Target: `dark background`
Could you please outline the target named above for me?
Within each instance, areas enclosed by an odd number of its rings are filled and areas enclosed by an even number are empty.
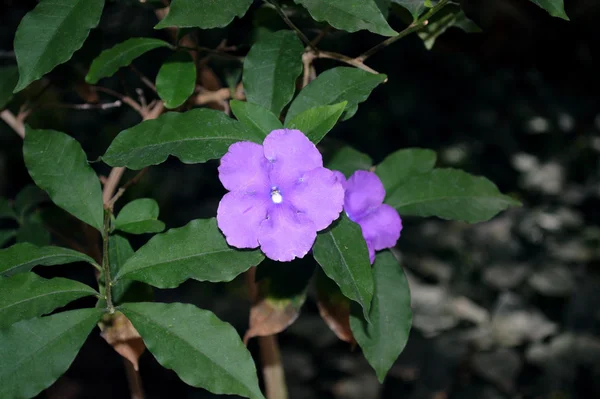
[[[599,294],[600,193],[599,36],[600,3],[595,0],[566,0],[570,22],[557,20],[526,0],[462,1],[464,10],[484,31],[471,35],[453,27],[440,37],[430,52],[414,34],[373,56],[366,64],[389,76],[389,82],[377,88],[352,119],[337,126],[321,147],[326,157],[343,141],[372,156],[376,163],[396,149],[415,146],[436,149],[440,166],[458,167],[487,177],[523,202],[523,208],[509,210],[489,222],[476,225],[430,219],[404,218],[404,229],[396,251],[409,275],[415,316],[409,344],[381,386],[359,351],[338,340],[319,317],[312,290],[298,320],[279,337],[291,398],[426,398],[445,399],[547,398],[560,399],[600,397],[600,298]],[[28,122],[33,127],[59,129],[80,140],[91,161],[98,158],[118,132],[139,122],[140,116],[125,106],[108,110],[75,111],[56,105],[82,103],[93,97],[82,78],[97,52],[129,37],[148,36],[167,38],[164,32],[152,30],[156,20],[153,7],[132,1],[110,1],[106,6],[101,23],[74,58],[16,97],[9,106],[15,113],[26,98],[36,98]],[[179,227],[196,218],[213,216],[223,191],[216,174],[217,161],[201,165],[183,165],[173,159],[152,169],[124,198],[153,197],[161,204],[161,219],[170,227]],[[129,396],[122,360],[96,333],[92,334],[67,374],[40,397],[59,398],[125,398]],[[242,280],[226,285],[189,282],[174,290],[155,291],[155,300],[189,302],[210,310],[245,332],[249,305]],[[22,161],[20,138],[0,122],[0,195],[12,198],[31,181]],[[141,358],[141,373],[147,398],[209,398],[214,396],[183,384],[173,372],[162,369],[147,351]],[[280,21],[258,11],[258,5],[226,29],[192,32],[200,45],[215,48],[224,37],[245,55],[259,16],[270,26],[285,28]],[[0,13],[0,64],[13,64],[12,43],[19,19],[37,3],[26,0],[3,1]],[[365,31],[350,35],[332,30],[318,47],[355,57],[382,39]],[[55,244],[66,245],[60,234],[83,241],[78,226],[46,202],[37,212]],[[115,77],[101,81],[101,85],[136,96],[135,88],[143,88],[148,99],[154,98],[132,71],[123,68]],[[38,270],[43,276],[68,276],[94,285],[93,272],[77,265]],[[168,53],[157,50],[133,62],[138,69],[152,79]],[[239,66],[213,59],[209,64],[221,81]],[[293,19],[312,38],[318,28],[300,14]],[[390,18],[393,28],[402,29],[402,17],[393,12]],[[320,72],[337,64],[317,59],[316,66]],[[84,299],[69,306],[93,306],[93,301]],[[130,237],[136,248],[149,237]],[[105,165],[94,164],[99,173],[109,173]],[[99,93],[100,102],[114,100]],[[255,339],[248,346],[257,355]]]

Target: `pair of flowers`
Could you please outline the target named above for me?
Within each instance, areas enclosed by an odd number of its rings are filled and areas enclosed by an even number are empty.
[[[217,214],[217,222],[229,245],[239,248],[261,248],[265,255],[273,260],[286,261],[304,257],[313,246],[317,232],[327,228],[344,209],[349,218],[360,225],[369,250],[371,264],[375,258],[375,251],[394,246],[399,238],[402,227],[401,219],[395,209],[383,203],[385,191],[382,183],[374,173],[366,171],[357,171],[347,181],[342,173],[324,168],[321,154],[313,143],[299,130],[282,129],[272,131],[265,139],[262,146],[251,142],[236,142],[222,158],[219,168],[219,178],[228,192],[220,202]]]

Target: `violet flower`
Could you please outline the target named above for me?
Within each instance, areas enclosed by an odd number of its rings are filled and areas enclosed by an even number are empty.
[[[217,213],[217,222],[229,245],[239,248],[259,248],[272,260],[291,261],[296,257],[303,258],[315,242],[317,232],[326,228],[338,217],[343,208],[344,192],[342,185],[331,170],[324,168],[321,155],[313,143],[299,130],[280,129],[272,131],[265,139],[262,146],[251,142],[238,142],[231,145],[227,153],[222,157],[219,169],[219,178],[226,189],[230,191],[220,201]]]
[[[347,181],[341,172],[335,172],[338,179],[344,185],[345,191],[344,209],[349,218],[361,226],[363,236],[367,244],[371,265],[375,260],[375,251],[395,246],[402,229],[402,221],[396,210],[392,207],[383,203],[386,193],[382,182],[375,173],[359,170],[354,173]]]

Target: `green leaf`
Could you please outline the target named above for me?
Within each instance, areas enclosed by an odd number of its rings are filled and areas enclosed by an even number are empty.
[[[134,253],[134,251],[129,242],[126,238],[119,235],[113,235],[109,237],[109,264],[112,277],[117,275],[121,268]],[[113,285],[112,292],[113,302],[119,304],[134,281],[125,279]]]
[[[368,250],[359,225],[351,221],[343,212],[341,218],[326,230],[318,234],[313,249],[314,258],[321,266],[326,275],[337,283],[344,295],[360,304],[367,318],[373,294],[373,281]]]
[[[104,4],[104,0],[42,0],[32,11],[25,15],[19,25],[15,34],[14,47],[19,70],[19,80],[13,92],[19,92],[32,82],[40,78],[58,65],[68,61],[72,56],[74,52],[81,48],[88,35],[90,30],[98,25]]]
[[[173,26],[176,27],[198,27],[204,29],[228,26],[236,16],[241,18],[248,10],[254,0],[229,0],[225,1],[203,0],[172,0],[170,6],[170,10],[166,17],[156,25],[155,29],[160,29]]]
[[[125,205],[118,215],[114,223],[115,229],[132,234],[157,233],[163,231],[165,227],[164,223],[158,220],[159,210],[158,204],[154,199],[145,198],[135,200]]]
[[[102,313],[100,309],[81,309],[56,314],[51,316],[26,320],[17,323],[5,330],[0,330],[0,359],[0,398],[31,398],[48,387],[62,375],[70,366],[87,337],[98,321]]]
[[[374,0],[330,0],[326,1],[318,0],[293,0],[298,4],[300,4],[307,8],[312,17],[317,21],[325,21],[337,29],[353,32],[364,29],[385,36],[393,36],[397,34],[388,24],[377,4]]]
[[[259,105],[247,102],[232,100],[230,104],[231,109],[236,118],[249,130],[254,132],[257,137],[265,138],[271,131],[284,128],[282,124],[277,117],[277,116],[267,109]]]
[[[96,291],[89,286],[73,280],[62,278],[44,279],[32,272],[15,275],[11,277],[0,277],[0,329],[5,328],[19,321],[37,317],[50,312],[59,307],[63,306],[76,299],[92,295],[99,295]]]
[[[177,303],[170,304],[154,303],[126,303],[119,308],[132,323],[143,339],[147,347],[161,365],[174,370],[183,381],[190,385],[203,388],[215,394],[234,394],[257,399],[264,399],[259,388],[255,365],[250,354],[231,325],[220,320],[210,311],[200,309],[192,305]]]
[[[31,184],[22,189],[16,196],[14,204],[14,208],[19,218],[23,219],[28,212],[33,208],[42,203],[48,199],[46,193],[36,186]]]
[[[20,243],[12,246],[6,249],[0,250],[0,276],[10,276],[19,273],[28,272],[34,267],[39,265],[44,266],[49,266],[79,262],[86,262],[91,264],[95,264],[94,260],[85,254],[72,250],[64,248],[51,246],[45,247],[38,247],[32,244],[26,243]]]
[[[340,171],[348,179],[356,170],[369,170],[373,163],[372,158],[368,155],[360,152],[349,146],[344,146],[334,154],[327,164],[327,169]]]
[[[164,47],[172,48],[170,44],[162,40],[151,38],[132,38],[117,44],[109,49],[102,51],[98,57],[94,59],[85,78],[86,82],[92,84],[96,84],[100,79],[114,75],[120,68],[127,66],[134,60],[147,52],[157,48]]]
[[[569,18],[565,11],[564,6],[564,0],[529,0],[545,10],[552,16],[560,18],[568,21]]]
[[[13,92],[19,78],[18,70],[17,66],[11,65],[0,67],[0,111],[9,103],[12,98]]]
[[[39,130],[27,128],[24,143],[23,152],[25,163],[30,174],[36,185],[46,191],[55,204],[79,219],[102,232],[103,226],[103,209],[102,192],[99,179],[93,170],[88,164],[86,155],[78,142],[71,137],[61,132],[50,130]]]
[[[44,225],[39,215],[35,214],[25,220],[18,230],[16,238],[17,243],[30,243],[39,246],[45,246],[49,245],[51,241],[51,237],[49,232]]]
[[[424,0],[392,0],[392,2],[397,4],[409,11],[415,21],[421,14],[422,14],[426,7],[425,8]]]
[[[260,137],[255,133],[248,130],[239,122],[228,117],[223,112],[207,109],[194,109],[183,113],[169,112],[154,120],[148,120],[121,132],[114,140],[102,158],[104,162],[112,166],[125,166],[131,169],[141,169],[147,166],[159,164],[165,161],[170,154],[177,157],[184,163],[188,164],[205,162],[211,159],[219,158],[226,153],[230,145],[239,141],[252,141],[262,144],[264,137]]]
[[[3,248],[12,238],[16,236],[16,231],[14,230],[0,230],[0,248]]]
[[[196,67],[194,61],[188,52],[177,52],[164,62],[161,67],[156,78],[156,89],[158,94],[167,108],[175,108],[181,105],[194,93],[196,81]]]
[[[315,144],[319,143],[324,137],[335,125],[346,108],[347,102],[345,101],[338,104],[321,106],[309,109],[297,115],[292,119],[286,123],[286,127],[292,129],[297,129],[301,131]]]
[[[406,180],[412,176],[428,172],[434,168],[437,158],[436,153],[432,150],[416,148],[410,148],[397,151],[389,155],[377,166],[375,171],[382,182],[387,193],[391,193],[393,191]]]
[[[386,202],[398,210],[401,216],[410,215],[426,217],[431,216],[436,216],[443,219],[458,220],[474,223],[488,220],[510,206],[520,206],[519,202],[506,195],[501,194],[495,184],[483,177],[477,177],[460,170],[449,169],[435,169],[428,173],[414,176],[408,179],[396,189],[387,195]]]
[[[350,328],[349,319],[350,313],[351,301],[343,295],[338,285],[326,275],[322,270],[318,270],[315,279],[315,288],[318,308],[320,315],[335,335],[341,340],[352,344],[356,343]]]
[[[387,19],[389,13],[389,9],[391,5],[391,0],[374,0],[376,4],[380,10],[383,16]]]
[[[425,46],[428,50],[432,49],[438,37],[451,27],[456,27],[461,29],[468,33],[482,32],[481,30],[473,21],[469,19],[459,6],[450,5],[445,7],[431,18],[426,26],[418,32],[418,36],[423,40]]]
[[[286,123],[301,113],[312,108],[324,105],[328,105],[337,104],[344,101],[348,102],[345,110],[350,110],[358,104],[366,100],[372,90],[386,79],[386,75],[382,74],[375,75],[359,69],[348,67],[337,67],[328,70],[322,73],[313,81],[302,90],[292,103],[286,116]]]
[[[296,80],[302,72],[303,67],[302,58],[304,47],[294,32],[289,30],[281,30],[260,38],[252,47],[244,61],[243,76],[244,90],[248,101],[262,106],[272,111],[275,115],[279,115],[284,107],[290,102],[295,92]]]
[[[115,279],[126,278],[141,281],[159,288],[173,288],[190,278],[202,281],[218,282],[229,281],[250,268],[260,263],[264,258],[260,250],[238,250],[228,246],[217,225],[215,218],[193,220],[184,227],[172,229],[164,233],[155,236],[135,253],[123,266]]]
[[[378,253],[373,268],[373,275],[375,287],[371,309],[369,313],[369,323],[364,319],[359,311],[351,312],[350,319],[350,326],[356,340],[362,349],[366,358],[377,374],[379,381],[382,383],[387,373],[407,343],[412,322],[412,313],[409,286],[403,270],[389,250]]]
[[[7,199],[0,197],[0,219],[4,219],[5,218],[18,220],[17,216]]]

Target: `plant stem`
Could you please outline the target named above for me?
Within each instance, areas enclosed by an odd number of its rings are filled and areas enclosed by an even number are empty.
[[[266,399],[287,399],[288,395],[283,366],[282,367],[281,356],[276,335],[258,337],[262,364],[263,375],[266,391]]]
[[[109,209],[105,209],[104,218],[104,223],[102,235],[103,243],[102,268],[104,272],[105,288],[105,294],[107,306],[107,309],[111,315],[115,312],[115,308],[112,301],[112,280],[110,271],[109,252],[108,254],[109,246],[109,232],[110,226],[111,212]]]
[[[268,4],[274,7],[276,11],[279,15],[290,28],[294,30],[306,46],[310,47],[317,54],[319,51],[312,43],[302,31],[295,25],[293,23],[287,16],[278,3],[274,0],[263,0]]]

